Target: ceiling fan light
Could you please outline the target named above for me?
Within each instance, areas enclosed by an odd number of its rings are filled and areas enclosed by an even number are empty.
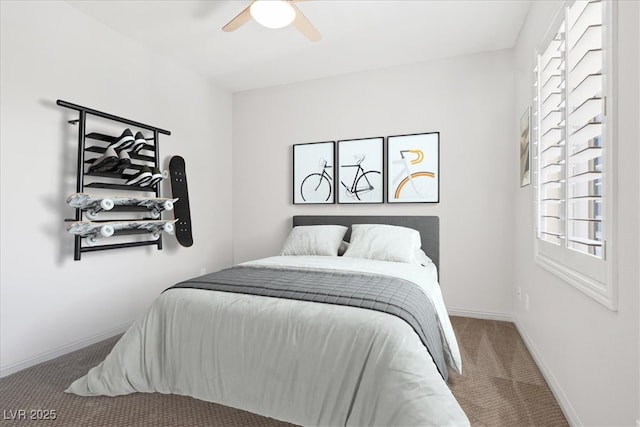
[[[296,14],[293,8],[286,0],[257,0],[250,6],[250,13],[255,20],[262,25],[268,28],[277,29],[285,27],[293,22]]]

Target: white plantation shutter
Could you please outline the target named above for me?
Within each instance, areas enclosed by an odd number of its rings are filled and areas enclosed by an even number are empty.
[[[567,76],[566,84],[568,109],[567,126],[568,131],[567,176],[567,246],[572,249],[602,258],[604,256],[602,228],[602,154],[604,111],[603,88],[603,17],[601,1],[578,1],[568,10],[566,38],[567,52]]]
[[[610,55],[606,20],[610,2],[597,0],[568,2],[548,39],[539,50],[535,72],[533,133],[534,149],[533,159],[537,222],[536,230],[538,259],[572,283],[612,308],[615,306],[613,289],[609,285],[606,242],[611,236],[612,227],[607,222],[607,214],[612,205],[612,185],[607,185],[606,178],[613,176],[612,163],[605,157],[611,154],[613,143],[612,132],[607,130],[612,121],[607,109],[606,96],[612,72],[606,64]]]
[[[534,131],[537,136],[537,158],[538,162],[537,179],[539,215],[538,234],[539,238],[556,245],[561,245],[564,238],[565,220],[564,186],[565,182],[565,95],[563,91],[564,83],[564,22],[538,60],[538,86],[536,119],[539,116],[539,125],[534,124]]]

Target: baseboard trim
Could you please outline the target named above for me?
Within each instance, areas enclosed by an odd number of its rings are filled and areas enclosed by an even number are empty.
[[[513,315],[506,313],[491,312],[470,310],[463,309],[447,308],[449,315],[455,316],[466,317],[489,320],[494,320],[512,322],[514,321]]]
[[[25,369],[50,360],[99,342],[114,336],[125,332],[130,327],[133,322],[129,322],[124,324],[100,333],[96,335],[82,339],[26,359],[6,366],[0,366],[0,378],[4,377]]]
[[[571,426],[579,426],[583,425],[577,414],[552,371],[547,364],[538,349],[535,345],[522,324],[516,316],[514,323],[526,346],[549,386],[561,409],[567,420]]]

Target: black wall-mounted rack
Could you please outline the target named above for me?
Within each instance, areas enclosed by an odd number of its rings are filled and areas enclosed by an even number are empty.
[[[86,133],[86,121],[88,116],[98,117],[124,124],[137,128],[153,132],[153,138],[146,138],[153,141],[153,145],[147,145],[142,149],[149,152],[153,151],[155,155],[151,156],[131,153],[130,158],[152,163],[156,167],[160,166],[159,147],[159,134],[171,135],[170,131],[90,108],[71,103],[63,100],[57,100],[56,104],[63,107],[78,111],[79,119],[69,120],[70,124],[78,125],[77,183],[76,192],[81,193],[87,188],[101,188],[122,191],[154,192],[156,197],[160,197],[160,186],[156,184],[155,188],[118,184],[107,182],[92,182],[85,185],[85,176],[112,178],[123,178],[123,175],[109,172],[85,172],[85,165],[92,160],[85,160],[85,152],[102,154],[107,149],[99,146],[86,146],[86,139],[107,142],[113,141],[115,137],[95,132]],[[162,236],[157,240],[100,245],[96,246],[82,246],[82,236],[75,235],[74,260],[80,260],[82,252],[91,252],[104,250],[143,246],[156,245],[158,250],[162,250]],[[77,207],[74,221],[82,221],[82,210]],[[132,163],[128,169],[142,168],[143,167]]]

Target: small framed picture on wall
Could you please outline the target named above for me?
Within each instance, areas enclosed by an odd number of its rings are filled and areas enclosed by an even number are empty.
[[[301,144],[293,144],[293,204],[330,204],[335,203],[334,178],[335,174],[335,141]]]
[[[383,190],[384,183],[383,176],[383,137],[367,138],[338,141],[338,187],[337,192],[339,204],[377,203],[383,203],[384,199]]]
[[[530,126],[531,109],[527,108],[520,121],[520,186],[523,187],[530,184]]]
[[[387,203],[439,203],[440,172],[439,167],[439,132],[405,135],[389,136],[387,140]]]

